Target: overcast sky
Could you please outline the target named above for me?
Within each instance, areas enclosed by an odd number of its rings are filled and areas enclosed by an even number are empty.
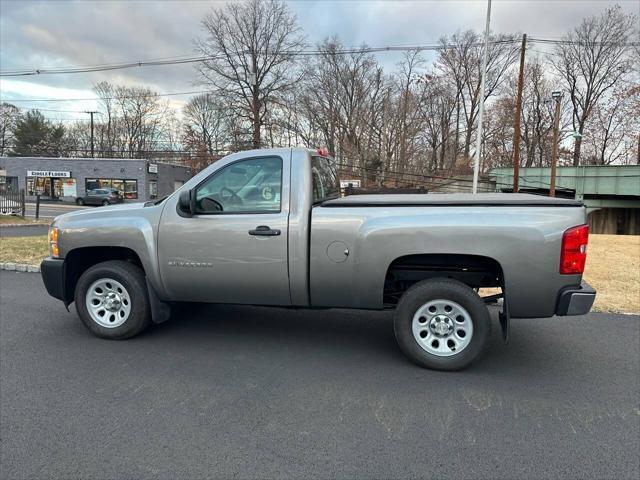
[[[66,1],[0,1],[0,70],[31,69],[145,60],[193,54],[193,39],[202,34],[200,23],[204,15],[213,8],[220,8],[224,2],[216,1],[169,0],[127,1],[88,0]],[[345,45],[414,45],[435,43],[441,36],[467,29],[484,30],[487,0],[443,1],[300,1],[288,2],[310,44],[336,34]],[[38,98],[93,98],[92,85],[101,80],[132,85],[143,84],[162,93],[195,90],[193,65],[133,68],[126,70],[93,73],[0,78],[0,96],[2,100]],[[584,17],[598,14],[608,7],[617,3],[626,11],[639,13],[640,0],[494,0],[491,21],[492,31],[500,33],[523,33],[542,38],[560,38]],[[18,106],[54,109],[83,110],[94,108],[95,102],[19,102]],[[388,53],[378,53],[378,59],[391,69],[397,60]],[[78,114],[46,112],[49,118],[75,118]],[[187,97],[169,97],[177,107]]]

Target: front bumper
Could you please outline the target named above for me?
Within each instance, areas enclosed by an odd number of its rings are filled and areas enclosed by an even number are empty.
[[[560,293],[556,310],[556,315],[560,316],[575,315],[583,315],[589,313],[590,310],[595,300],[596,292],[589,284],[583,281],[579,287],[570,287],[566,288]]]
[[[47,292],[52,296],[66,303],[68,302],[66,295],[66,286],[65,263],[64,259],[60,259],[48,257],[43,260],[41,264],[41,275]]]

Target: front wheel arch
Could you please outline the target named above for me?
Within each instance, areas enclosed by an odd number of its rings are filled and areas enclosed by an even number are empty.
[[[144,272],[145,270],[139,255],[133,250],[126,247],[94,246],[90,247],[82,247],[71,250],[65,255],[65,297],[64,301],[67,306],[74,301],[75,291],[77,283],[80,277],[86,270],[99,263],[111,260],[121,260],[129,262],[139,267]]]

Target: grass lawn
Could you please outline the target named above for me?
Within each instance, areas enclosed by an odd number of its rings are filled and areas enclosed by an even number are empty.
[[[0,225],[7,224],[43,224],[48,225],[52,222],[50,218],[41,218],[37,220],[26,217],[24,218],[19,216],[9,215],[0,215]]]
[[[586,269],[584,277],[598,292],[594,307],[594,311],[626,313],[640,313],[640,236],[618,235],[594,235],[589,236],[589,243]],[[38,265],[48,254],[47,236],[33,236],[31,237],[14,237],[0,238],[0,262],[11,262]]]
[[[640,236],[624,235],[602,235],[594,234],[589,236],[589,241],[586,267],[584,277],[598,292],[594,307],[595,311],[626,313],[640,313]]]
[[[48,257],[48,246],[47,235],[41,236],[15,237],[0,238],[0,262],[22,263],[33,265],[39,265],[43,258]],[[2,233],[0,230],[0,237]]]

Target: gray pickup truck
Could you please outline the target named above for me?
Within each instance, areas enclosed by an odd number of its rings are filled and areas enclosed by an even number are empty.
[[[319,152],[298,148],[246,151],[230,155],[203,170],[172,195],[158,201],[74,212],[56,217],[49,230],[50,256],[42,264],[42,276],[48,293],[68,305],[75,301],[78,316],[91,332],[106,339],[131,338],[152,324],[168,320],[173,302],[229,303],[299,308],[395,309],[394,330],[401,350],[419,366],[452,371],[466,366],[480,356],[488,342],[491,325],[488,303],[498,303],[503,336],[507,337],[510,318],[586,314],[592,306],[596,292],[582,281],[588,235],[585,209],[579,201],[518,194],[360,195],[341,197],[339,180],[331,159]],[[500,293],[482,298],[477,291],[492,286]]]

